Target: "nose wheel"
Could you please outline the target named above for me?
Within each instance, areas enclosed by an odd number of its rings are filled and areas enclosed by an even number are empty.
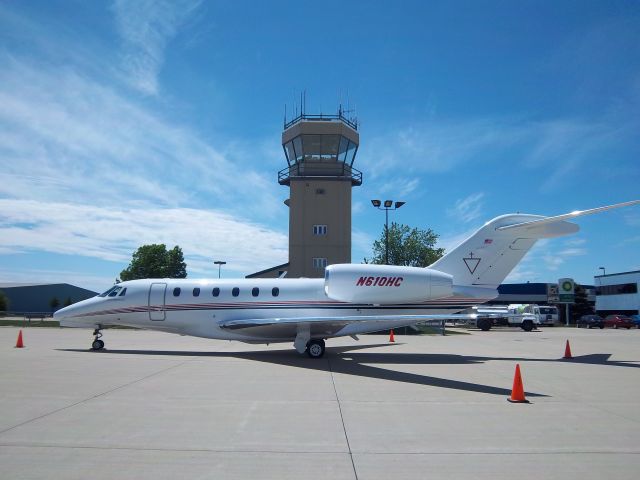
[[[91,349],[95,351],[101,350],[103,349],[105,345],[103,340],[99,340],[102,336],[101,330],[100,328],[96,328],[93,333],[95,337],[94,341],[92,342]]]

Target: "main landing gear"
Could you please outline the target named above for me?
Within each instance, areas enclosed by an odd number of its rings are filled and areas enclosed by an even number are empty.
[[[315,340],[310,340],[307,344],[306,352],[310,358],[320,358],[324,355],[325,351],[325,341],[322,339],[313,339]]]
[[[101,336],[102,338],[101,327],[99,326],[94,330],[93,334],[95,337],[94,341],[92,343],[91,349],[95,351],[101,350],[105,347],[104,341],[100,340]]]

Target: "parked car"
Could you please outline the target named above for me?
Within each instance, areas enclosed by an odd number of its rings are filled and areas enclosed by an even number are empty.
[[[634,314],[636,315],[631,315],[631,318],[635,326],[636,325],[640,330],[640,315],[638,314]]]
[[[629,317],[624,315],[608,315],[604,320],[604,327],[621,328],[625,328],[629,329],[634,326],[633,320]]]
[[[583,315],[578,319],[577,323],[577,327],[596,328],[600,328],[600,329],[604,328],[604,323],[602,317],[592,314],[590,315]]]

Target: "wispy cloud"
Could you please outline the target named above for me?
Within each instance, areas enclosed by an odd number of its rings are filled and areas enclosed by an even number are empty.
[[[555,118],[541,121],[518,118],[494,117],[455,120],[435,119],[407,127],[401,126],[373,136],[362,148],[361,162],[373,181],[385,182],[399,170],[417,175],[446,173],[471,164],[476,170],[508,165],[510,169],[516,167],[529,171],[545,172],[545,179],[539,185],[538,190],[546,192],[560,188],[564,180],[589,164],[594,170],[601,165],[602,160],[617,152],[621,144],[634,142],[640,123],[631,107],[610,112],[599,120],[575,118]],[[507,173],[502,180],[509,178]]]
[[[0,250],[22,253],[37,251],[83,256],[127,264],[133,251],[140,245],[152,243],[164,243],[170,246],[180,245],[184,251],[190,271],[211,272],[211,258],[224,258],[235,271],[250,273],[256,270],[256,266],[268,266],[286,261],[287,257],[288,243],[286,235],[244,219],[240,219],[219,211],[209,211],[186,208],[139,208],[123,209],[117,205],[102,207],[53,202],[0,199]]]
[[[0,153],[5,160],[5,167],[0,175],[0,195],[16,198],[55,199],[83,203],[89,199],[95,204],[128,204],[132,202],[159,206],[200,205],[217,197],[219,207],[235,206],[244,210],[256,207],[254,203],[242,205],[246,196],[262,196],[271,206],[278,203],[276,188],[264,175],[249,168],[241,169],[223,153],[225,146],[216,149],[189,129],[167,122],[160,116],[115,91],[73,70],[42,67],[1,55],[4,67],[0,72]]]
[[[158,75],[164,62],[165,49],[167,45],[176,35],[180,27],[185,21],[201,4],[201,0],[115,0],[113,6],[117,28],[122,40],[122,65],[127,81],[136,89],[145,94],[154,95],[159,92]]]
[[[468,223],[477,219],[482,215],[483,200],[485,195],[483,192],[478,192],[461,199],[456,200],[453,207],[447,210],[447,215],[463,222]]]
[[[573,258],[583,256],[588,254],[588,249],[582,245],[586,245],[586,239],[580,238],[571,238],[569,239],[545,239],[539,240],[507,278],[505,282],[516,282],[525,280],[542,282],[555,281],[555,278],[549,278],[550,275],[555,276],[561,275],[563,266]]]

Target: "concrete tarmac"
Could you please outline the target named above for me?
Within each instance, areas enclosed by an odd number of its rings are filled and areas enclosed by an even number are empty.
[[[637,479],[640,468],[640,330],[599,330],[548,328],[538,332],[504,330],[445,336],[396,336],[396,344],[388,344],[388,336],[362,336],[359,342],[348,337],[328,341],[327,356],[317,361],[297,354],[289,344],[258,346],[132,330],[105,330],[106,351],[90,352],[90,329],[24,328],[25,349],[14,349],[18,328],[0,327],[0,479],[182,479],[210,478],[449,479]],[[516,363],[520,363],[528,404],[508,403]],[[566,339],[570,339],[574,360],[562,360]]]

